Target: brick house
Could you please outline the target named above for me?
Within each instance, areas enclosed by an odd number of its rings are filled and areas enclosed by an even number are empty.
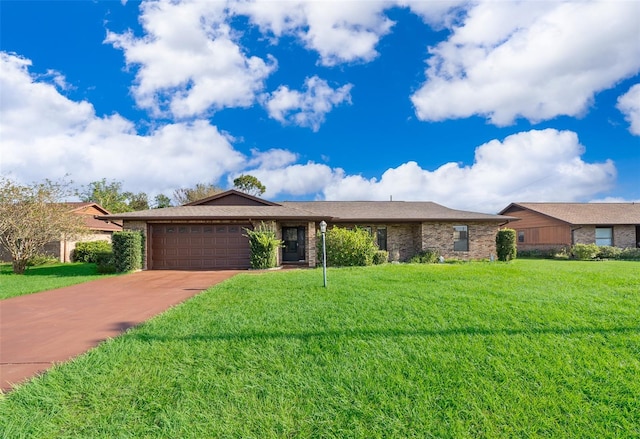
[[[495,251],[495,236],[500,227],[514,218],[505,216],[454,210],[432,202],[327,201],[273,202],[231,190],[183,206],[99,216],[100,219],[122,221],[125,230],[141,230],[146,238],[145,269],[227,269],[248,268],[250,252],[244,229],[254,227],[262,222],[273,225],[279,238],[283,240],[284,245],[278,255],[278,263],[313,267],[317,265],[316,240],[320,221],[326,221],[330,227],[360,227],[370,231],[381,249],[389,251],[391,260],[406,261],[421,250],[436,249],[446,258],[472,259],[489,258]]]
[[[512,203],[500,212],[501,215],[507,215],[516,217],[520,220],[508,226],[517,231],[517,244],[519,250],[540,250],[557,249],[575,244],[592,244],[614,246],[622,248],[629,248],[640,247],[640,204],[636,203]]]

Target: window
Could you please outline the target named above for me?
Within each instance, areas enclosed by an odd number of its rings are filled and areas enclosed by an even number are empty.
[[[525,232],[523,231],[518,231],[518,241],[519,243],[523,243],[525,240]]]
[[[460,225],[458,226],[454,226],[454,251],[468,251],[469,247],[468,242],[468,226],[464,225]]]
[[[596,245],[601,246],[613,246],[613,227],[596,227],[595,232],[595,241]]]
[[[377,243],[380,250],[387,250],[387,229],[385,228],[377,228],[376,234],[377,236]]]

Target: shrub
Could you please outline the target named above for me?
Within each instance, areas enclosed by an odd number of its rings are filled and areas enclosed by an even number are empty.
[[[516,237],[516,231],[512,229],[505,228],[498,231],[496,238],[496,249],[498,260],[506,262],[516,258],[517,254]]]
[[[94,255],[97,273],[102,274],[111,274],[116,272],[116,268],[114,260],[113,252],[109,251],[104,251],[102,252],[96,252]]]
[[[408,263],[435,263],[439,262],[439,256],[440,256],[438,251],[434,249],[428,249],[421,251],[409,259]]]
[[[618,258],[624,260],[640,260],[640,248],[627,248],[622,250]]]
[[[142,269],[142,240],[141,233],[136,231],[122,231],[113,233],[112,242],[114,264],[116,272],[124,272]]]
[[[574,258],[581,260],[591,260],[596,258],[600,250],[600,248],[595,244],[576,244],[572,246],[571,252]]]
[[[77,262],[96,263],[96,253],[111,252],[112,246],[110,242],[102,240],[98,241],[77,242],[75,248],[72,253],[72,261]]]
[[[277,266],[277,249],[282,246],[283,242],[277,238],[274,228],[264,223],[262,223],[253,230],[245,228],[246,235],[249,239],[250,249],[250,264],[253,269],[265,269],[272,268]]]
[[[600,246],[599,251],[596,257],[600,259],[618,259],[622,253],[622,249],[618,248],[619,247],[607,246]]]
[[[373,237],[369,232],[363,229],[357,228],[351,230],[339,227],[333,227],[326,232],[326,240],[327,266],[361,266],[372,265],[374,257],[378,249]],[[318,232],[318,254],[322,256],[322,241],[321,234]]]
[[[27,260],[27,266],[29,267],[45,265],[51,264],[55,264],[60,262],[58,258],[48,254],[38,254],[33,256]]]
[[[372,263],[375,265],[380,265],[388,262],[389,258],[389,252],[384,250],[378,250],[374,255]]]

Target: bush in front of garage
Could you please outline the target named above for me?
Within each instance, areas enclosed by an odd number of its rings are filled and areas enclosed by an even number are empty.
[[[112,237],[113,260],[116,272],[126,272],[142,269],[142,233],[135,231],[122,231],[120,232],[115,232]]]
[[[250,266],[254,269],[267,269],[277,267],[277,250],[283,245],[283,241],[277,238],[276,232],[274,228],[264,223],[260,223],[257,227],[252,230],[245,227],[246,235],[249,239],[250,249]]]

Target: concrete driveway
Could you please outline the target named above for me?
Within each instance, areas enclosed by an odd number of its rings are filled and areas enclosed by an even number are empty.
[[[223,281],[243,271],[145,271],[108,278],[34,294],[11,298],[0,301],[0,387],[3,392],[9,391],[13,386],[46,370],[55,363],[66,361],[94,347],[106,339],[114,337],[175,305],[180,303],[215,284]]]

